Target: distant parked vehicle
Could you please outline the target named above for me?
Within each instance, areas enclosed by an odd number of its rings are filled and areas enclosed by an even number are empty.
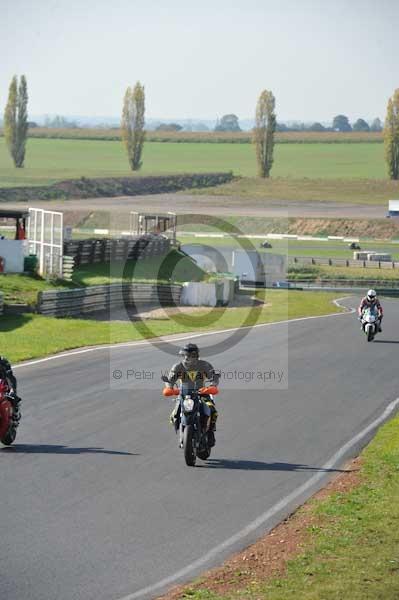
[[[290,282],[284,281],[276,281],[272,283],[272,287],[277,288],[288,289],[294,287]]]
[[[270,244],[268,241],[263,241],[265,242],[261,242],[260,247],[263,248],[272,248],[271,242]]]
[[[361,248],[359,244],[354,242],[353,242],[349,244],[349,248],[352,250],[361,250]]]

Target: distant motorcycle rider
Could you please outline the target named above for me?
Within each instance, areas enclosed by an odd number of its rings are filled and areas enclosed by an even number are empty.
[[[22,399],[17,395],[17,381],[12,369],[11,365],[8,360],[4,357],[0,355],[0,379],[6,381],[9,388],[7,395],[13,406],[14,410],[14,420],[19,421],[20,419],[20,410],[19,406]]]
[[[382,330],[381,323],[383,316],[383,311],[382,306],[378,298],[375,290],[370,289],[365,297],[363,297],[358,308],[359,321],[363,321],[362,320],[363,313],[367,308],[377,312],[378,321],[377,319],[378,330],[381,332]]]
[[[205,380],[209,381],[211,385],[217,386],[219,382],[219,375],[210,363],[199,358],[199,349],[197,345],[192,343],[188,343],[180,350],[179,354],[183,360],[173,365],[169,373],[167,387],[173,388],[176,382],[180,381],[197,390],[201,393],[201,389],[205,387]],[[210,430],[208,434],[209,445],[214,447],[215,441],[214,431],[215,433],[218,414],[213,399],[207,394],[201,394],[205,403],[210,408],[211,423]],[[170,421],[174,426],[177,432],[180,425],[180,403],[177,399],[175,407],[170,416]]]

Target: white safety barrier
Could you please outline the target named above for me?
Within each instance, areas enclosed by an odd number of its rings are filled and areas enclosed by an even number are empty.
[[[187,282],[183,284],[180,300],[181,305],[198,306],[215,306],[228,305],[234,296],[234,280],[230,278],[223,278],[216,281],[208,283],[200,282]]]
[[[216,287],[215,283],[189,282],[183,283],[183,286],[180,301],[182,305],[197,306],[216,306],[217,302]]]

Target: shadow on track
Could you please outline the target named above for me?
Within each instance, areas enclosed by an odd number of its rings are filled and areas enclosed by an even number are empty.
[[[380,340],[376,339],[378,340],[374,340],[374,343],[387,344],[399,344],[399,340]]]
[[[208,459],[204,465],[200,465],[208,468],[223,469],[257,471],[286,471],[303,472],[308,471],[332,473],[349,473],[354,471],[352,470],[338,469],[326,469],[322,467],[313,467],[306,465],[290,463],[284,463],[276,462],[270,463],[258,461],[246,460],[211,459]]]
[[[126,452],[107,450],[103,448],[91,447],[73,447],[58,445],[15,444],[15,445],[3,448],[1,451],[3,452],[15,454],[67,454],[67,455],[96,453],[123,456],[138,456],[141,454]]]

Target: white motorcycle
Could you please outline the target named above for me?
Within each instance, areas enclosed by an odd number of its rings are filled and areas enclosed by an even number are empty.
[[[366,308],[363,313],[361,320],[362,328],[366,336],[368,342],[372,341],[379,330],[378,322],[379,320],[376,311],[369,309],[371,308]]]

